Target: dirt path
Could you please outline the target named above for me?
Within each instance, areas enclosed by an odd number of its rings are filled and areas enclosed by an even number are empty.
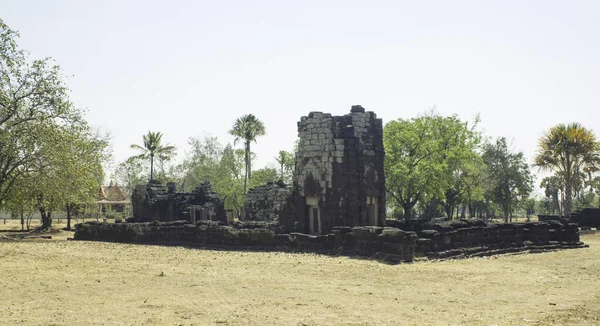
[[[305,325],[338,324],[399,324],[408,325],[441,324],[525,325],[600,324],[600,234],[581,236],[590,248],[535,254],[528,254],[439,262],[419,262],[410,264],[388,265],[369,260],[303,254],[221,251],[94,242],[37,239],[21,241],[0,241],[0,324],[63,325],[126,325],[157,324],[164,325],[247,324],[265,325],[274,324]],[[57,239],[65,239],[69,234],[65,233]]]

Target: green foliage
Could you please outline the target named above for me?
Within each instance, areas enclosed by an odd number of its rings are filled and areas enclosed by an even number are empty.
[[[258,186],[264,185],[269,182],[276,182],[279,178],[279,174],[276,168],[261,168],[263,169],[256,170],[253,174],[250,180],[249,184],[249,188],[252,188]]]
[[[52,137],[48,133],[58,126],[69,127],[76,131],[84,129],[86,125],[81,116],[81,111],[74,108],[68,97],[68,89],[64,82],[60,68],[48,58],[34,60],[30,60],[25,52],[18,48],[16,41],[18,33],[12,30],[0,19],[0,206],[6,198],[11,189],[18,179],[32,172],[40,171],[40,166],[36,164],[42,157],[43,142]]]
[[[535,165],[543,170],[552,171],[561,178],[564,184],[565,195],[564,206],[564,215],[569,216],[572,210],[573,202],[573,192],[578,182],[581,182],[582,176],[587,176],[590,181],[592,178],[592,174],[600,170],[600,144],[591,130],[584,127],[578,123],[560,124],[555,126],[550,129],[539,139],[538,146],[538,150],[535,157]]]
[[[159,174],[165,175],[165,163],[171,160],[175,155],[176,148],[174,146],[162,144],[162,134],[159,132],[155,132],[149,131],[147,135],[143,135],[143,146],[132,144],[130,147],[141,152],[139,155],[131,157],[130,159],[149,160],[150,164],[150,180],[153,180],[154,176],[154,168],[155,158],[160,171]]]
[[[224,149],[220,158],[217,170],[217,177],[214,183],[214,189],[219,193],[225,204],[225,209],[233,211],[235,215],[239,215],[242,210],[244,202],[244,176],[243,172],[244,166],[244,160],[245,154],[243,150],[235,150],[229,143]]]
[[[251,142],[256,142],[256,138],[266,134],[266,130],[262,121],[252,114],[247,114],[237,119],[229,133],[235,137],[234,144],[240,141],[244,141],[244,155],[245,169],[243,193],[245,193],[247,188],[247,181],[252,177],[251,168],[251,150],[250,148]]]
[[[127,196],[130,198],[136,185],[142,184],[146,184],[149,177],[143,173],[146,169],[143,161],[135,159],[127,159],[117,165],[114,173],[117,183],[122,186]]]
[[[232,211],[236,214],[240,212],[243,206],[244,198],[243,185],[244,187],[244,157],[245,155],[243,150],[236,150],[230,145],[223,147],[219,142],[217,138],[208,135],[201,139],[192,138],[188,142],[191,148],[185,159],[176,169],[179,171],[180,177],[177,181],[180,186],[182,191],[190,191],[204,181],[209,181],[216,192],[219,193],[225,204],[225,208]]]
[[[291,184],[292,182],[293,174],[295,166],[295,155],[294,153],[281,150],[276,158],[275,158],[278,164],[280,169],[279,174],[279,179],[282,180],[287,184]]]
[[[75,204],[88,201],[94,197],[103,176],[102,164],[107,157],[108,142],[92,132],[87,123],[83,120],[81,112],[73,106],[68,97],[68,89],[65,84],[59,67],[53,64],[49,58],[38,60],[29,60],[24,51],[19,50],[15,40],[18,34],[10,29],[0,19],[0,205],[22,212],[37,209],[42,215],[44,228],[51,226],[51,211],[58,209],[68,208]]]
[[[536,212],[536,199],[532,197],[530,197],[525,199],[520,202],[520,207],[525,213],[527,218],[528,218]]]
[[[544,189],[544,191],[546,198],[544,208],[546,212],[553,215],[558,213],[558,215],[562,215],[560,195],[564,190],[564,182],[561,177],[557,175],[546,177],[541,181],[540,188]]]
[[[486,197],[492,201],[498,203],[504,215],[505,221],[508,222],[512,217],[513,212],[517,209],[519,202],[527,199],[533,187],[533,180],[524,156],[522,152],[514,153],[510,151],[504,137],[497,139],[495,143],[488,143],[484,145],[483,160],[487,166],[486,181],[487,185],[486,192]]]
[[[420,201],[426,203],[434,201],[444,202],[449,216],[457,203],[469,197],[469,201],[478,196],[478,183],[475,179],[483,165],[476,152],[480,137],[474,129],[476,125],[469,127],[468,123],[462,121],[455,116],[443,117],[434,112],[408,120],[400,119],[387,123],[384,129],[384,146],[386,151],[385,168],[389,204],[394,209],[403,208],[405,218],[411,218],[413,208]]]

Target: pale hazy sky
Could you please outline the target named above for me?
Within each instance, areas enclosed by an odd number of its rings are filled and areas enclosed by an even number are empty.
[[[310,111],[322,111],[340,115],[349,112],[351,104],[359,104],[376,112],[385,122],[399,118],[411,118],[435,106],[442,115],[457,114],[466,121],[480,112],[482,128],[489,137],[506,136],[516,150],[523,151],[531,163],[537,140],[545,130],[558,123],[578,121],[600,134],[600,1],[197,1],[45,1],[1,0],[0,16],[11,28],[20,31],[19,45],[36,57],[51,56],[63,67],[75,104],[88,110],[87,117],[92,124],[111,132],[116,162],[135,154],[128,145],[141,142],[142,135],[150,130],[163,132],[164,140],[178,147],[178,157],[183,158],[188,138],[210,133],[225,143],[233,140],[227,133],[236,117],[251,112],[265,122],[268,133],[253,146],[257,154],[256,168],[275,163],[274,158],[281,149],[291,150],[297,136],[296,122]]]

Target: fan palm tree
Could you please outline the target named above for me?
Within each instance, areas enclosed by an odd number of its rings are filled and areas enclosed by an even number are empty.
[[[235,136],[234,144],[240,141],[244,141],[245,165],[244,188],[244,193],[246,193],[247,181],[251,176],[251,156],[250,145],[252,141],[256,142],[257,137],[265,135],[266,133],[265,127],[262,121],[252,114],[248,114],[236,119],[232,128],[229,132],[231,135]]]
[[[142,153],[131,158],[138,159],[150,159],[150,180],[153,180],[154,172],[154,159],[158,157],[161,161],[168,160],[175,155],[175,147],[170,145],[162,145],[161,140],[163,135],[159,132],[153,132],[149,131],[146,135],[143,136],[143,146],[135,144],[130,145],[130,148],[138,150],[142,152]]]
[[[592,174],[600,169],[600,144],[591,130],[583,127],[578,123],[572,123],[570,124],[560,124],[555,126],[550,129],[539,139],[537,152],[535,158],[535,165],[542,170],[552,170],[563,179],[565,192],[564,215],[566,217],[570,216],[572,207],[573,187],[582,172],[591,179]]]

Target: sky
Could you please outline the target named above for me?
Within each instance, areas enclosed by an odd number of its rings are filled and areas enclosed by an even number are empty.
[[[410,119],[434,107],[442,115],[457,114],[462,120],[471,120],[479,113],[484,134],[493,138],[503,136],[532,163],[538,139],[544,131],[559,123],[579,122],[600,136],[600,1],[374,1],[60,1],[1,0],[0,17],[10,28],[20,32],[18,44],[35,58],[52,57],[63,68],[74,104],[85,109],[89,123],[111,135],[115,164],[137,153],[128,146],[142,143],[142,136],[150,130],[162,132],[164,141],[177,147],[179,160],[184,159],[189,137],[217,136],[223,144],[234,141],[228,133],[236,117],[252,113],[265,123],[267,135],[259,138],[253,149],[257,156],[253,169],[274,165],[278,150],[292,150],[297,134],[297,121],[313,110],[343,115],[356,103],[376,113],[385,123],[398,118]]]

